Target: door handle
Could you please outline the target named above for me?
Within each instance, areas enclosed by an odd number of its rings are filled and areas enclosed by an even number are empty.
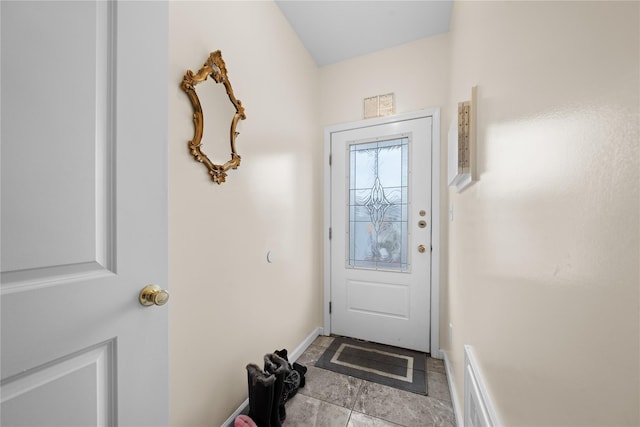
[[[418,251],[419,253],[423,253],[427,250],[426,249],[425,245],[422,245],[422,244],[418,246]]]
[[[141,305],[146,306],[150,306],[155,305],[159,306],[163,305],[167,303],[169,299],[169,295],[168,291],[162,289],[156,285],[148,285],[142,289],[139,295],[139,301]]]

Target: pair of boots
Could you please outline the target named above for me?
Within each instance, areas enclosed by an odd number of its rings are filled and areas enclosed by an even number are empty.
[[[286,412],[284,404],[286,397],[283,392],[286,378],[290,372],[289,364],[286,360],[275,354],[268,354],[264,356],[264,371],[254,364],[250,364],[246,366],[248,377],[249,411],[249,417],[256,423],[258,427],[281,427],[286,417]]]

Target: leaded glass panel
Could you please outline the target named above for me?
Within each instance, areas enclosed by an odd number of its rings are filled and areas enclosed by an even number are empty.
[[[349,144],[348,148],[349,166],[348,192],[349,226],[349,255],[348,266],[353,267],[406,271],[408,267],[407,253],[408,245],[408,161],[409,137],[403,137],[382,141]]]

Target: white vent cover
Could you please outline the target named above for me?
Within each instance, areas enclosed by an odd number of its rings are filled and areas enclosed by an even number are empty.
[[[464,397],[464,427],[499,427],[500,425],[479,372],[477,365],[471,346],[464,345],[465,357]]]
[[[391,115],[395,114],[395,97],[394,93],[390,93],[386,94],[365,98],[363,103],[364,109],[364,119],[380,117]]]

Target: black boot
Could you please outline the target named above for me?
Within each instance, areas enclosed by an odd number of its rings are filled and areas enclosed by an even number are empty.
[[[290,371],[287,361],[275,354],[268,354],[264,356],[265,367],[264,369],[266,373],[275,375],[273,407],[271,417],[271,427],[281,427],[281,423],[286,419],[286,415],[284,389],[285,378]]]
[[[248,364],[246,367],[248,375],[249,417],[255,422],[258,427],[274,427],[271,423],[274,401],[274,385],[276,380],[275,376],[264,372],[256,364]]]
[[[290,399],[296,394],[300,384],[300,378],[298,372],[295,371],[292,366],[288,359],[288,354],[286,349],[274,351],[274,355],[275,354],[283,359],[288,362],[289,372],[285,378],[285,382],[283,390],[283,401],[286,403]]]
[[[299,388],[303,388],[305,386],[306,382],[305,375],[307,371],[307,367],[303,365],[296,362],[294,362],[293,365],[293,370],[295,370],[299,375],[300,380],[299,383]]]
[[[305,375],[307,371],[307,367],[294,361],[293,366],[290,362],[288,365],[291,371],[285,383],[288,383],[291,390],[288,391],[286,400],[294,396],[297,392],[299,388],[303,388],[306,382]],[[277,350],[273,352],[288,362],[288,353],[286,349]],[[287,385],[284,386],[287,388]]]

